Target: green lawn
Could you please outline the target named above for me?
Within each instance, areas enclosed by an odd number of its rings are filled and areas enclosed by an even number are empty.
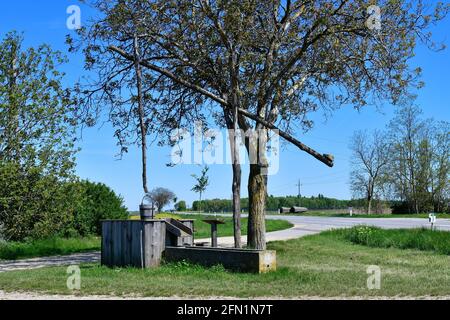
[[[414,249],[426,251],[431,251],[443,254],[450,255],[450,232],[442,231],[432,231],[428,229],[404,229],[395,231],[372,227],[364,226],[359,226],[349,229],[342,229],[338,231],[333,231],[339,234],[345,239],[350,241],[353,243],[372,247],[387,248]]]
[[[96,265],[82,265],[81,270],[81,294],[129,295],[136,294],[140,296],[222,296],[245,297],[360,296],[450,296],[450,256],[432,251],[422,251],[413,249],[377,248],[352,243],[342,231],[338,230],[290,241],[270,243],[268,248],[277,250],[278,271],[261,275],[232,273],[217,267],[208,269],[183,263],[167,265],[154,269],[147,270],[131,269],[110,269]],[[72,294],[66,287],[67,276],[65,267],[0,273],[0,290],[11,291],[37,291],[49,293]],[[367,267],[374,264],[381,268],[381,290],[368,290],[366,285],[368,277]],[[394,234],[399,231],[390,230],[385,232]]]
[[[100,237],[86,237],[84,238],[72,238],[66,239],[60,238],[56,238],[44,240],[38,240],[30,242],[0,242],[0,260],[13,260],[25,258],[59,255],[66,255],[76,253],[100,250]],[[196,239],[211,237],[210,225],[200,220],[205,219],[205,216],[186,215],[177,217],[188,219],[195,219],[194,230]],[[267,220],[266,227],[268,232],[286,229],[293,226],[289,222],[281,220]],[[231,218],[224,218],[226,225],[218,225],[218,236],[233,236],[233,226]],[[247,230],[247,219],[242,219],[242,234],[245,235]]]

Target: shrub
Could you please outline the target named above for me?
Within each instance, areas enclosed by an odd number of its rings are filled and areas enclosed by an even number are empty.
[[[123,202],[123,197],[116,195],[114,191],[104,184],[100,183],[95,183],[88,181],[81,181],[71,185],[75,192],[79,192],[78,198],[78,202],[73,221],[73,228],[80,236],[93,235],[100,235],[101,231],[101,220],[108,219],[128,219],[128,211]]]
[[[400,202],[396,202],[391,205],[392,213],[393,214],[407,214],[411,213],[411,209],[409,204],[406,202],[398,201]]]
[[[26,239],[40,239],[64,234],[72,223],[75,205],[74,194],[68,190],[68,184],[54,176],[46,173],[44,169],[39,167],[33,167],[29,168],[10,163],[0,163],[0,225],[2,225],[2,237],[9,241],[22,241]]]
[[[185,211],[187,210],[187,206],[185,201],[180,201],[175,204],[175,210],[178,211]]]

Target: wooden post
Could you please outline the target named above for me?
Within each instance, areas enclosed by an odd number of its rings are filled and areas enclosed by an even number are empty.
[[[222,220],[218,219],[205,219],[203,221],[211,225],[211,246],[214,247],[218,247],[217,234],[217,226],[218,224],[222,224],[226,223]]]
[[[212,247],[218,247],[217,234],[217,225],[216,223],[212,223],[211,226],[211,239]]]

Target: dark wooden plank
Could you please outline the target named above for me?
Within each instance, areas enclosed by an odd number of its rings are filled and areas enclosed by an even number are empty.
[[[114,221],[112,231],[113,229],[112,240],[112,246],[114,249],[114,261],[113,259],[114,266],[116,266],[120,267],[124,265],[123,262],[122,240],[122,228],[121,226],[123,222],[121,221]]]
[[[145,257],[144,259],[146,268],[151,267],[153,264],[152,258],[153,248],[153,240],[154,242],[153,236],[153,232],[156,223],[145,223],[144,230],[144,253]]]
[[[143,251],[142,253],[143,245],[143,230],[142,225],[143,227],[143,222],[139,221],[133,221],[132,224],[132,230],[131,253],[131,265],[139,268],[143,267],[144,262],[143,259]]]
[[[175,219],[167,219],[168,222],[178,228],[185,232],[187,235],[191,235],[193,234],[193,230],[187,226],[182,222],[179,221]]]
[[[166,221],[166,230],[174,235],[178,237],[182,237],[189,236],[189,234],[188,234],[181,229],[174,225],[169,221]]]
[[[123,265],[126,266],[130,266],[131,264],[131,242],[132,236],[131,229],[131,225],[130,221],[124,221],[121,223],[122,231],[122,257]]]
[[[108,249],[107,244],[107,237],[108,223],[110,222],[104,221],[102,223],[102,232],[101,251],[101,264],[107,266],[107,253]]]

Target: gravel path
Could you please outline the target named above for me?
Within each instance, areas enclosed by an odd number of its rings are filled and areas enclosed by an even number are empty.
[[[223,301],[230,300],[450,300],[450,296],[421,296],[417,297],[403,296],[396,296],[392,297],[382,296],[355,296],[351,297],[343,296],[331,297],[309,296],[290,297],[288,298],[276,296],[242,298],[223,296],[210,296],[206,297],[188,296],[182,297],[178,296],[164,297],[149,297],[127,296],[120,297],[116,296],[91,295],[87,296],[77,295],[56,295],[36,293],[26,292],[5,292],[0,290],[0,300],[215,300]]]
[[[28,259],[12,261],[4,261],[0,260],[0,272],[12,271],[30,269],[35,269],[39,268],[48,267],[70,265],[78,265],[84,263],[93,263],[100,262],[100,252],[92,252],[88,253],[84,253],[76,254],[65,256],[60,256],[44,257]]]

